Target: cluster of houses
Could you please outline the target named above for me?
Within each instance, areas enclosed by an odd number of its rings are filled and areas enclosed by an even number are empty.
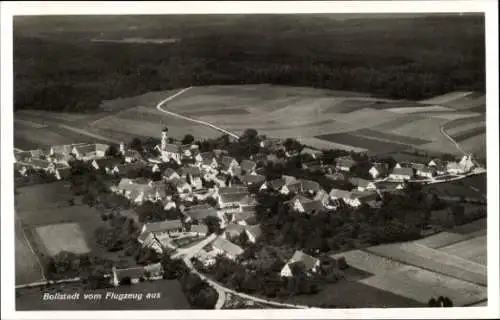
[[[445,162],[435,159],[426,164],[408,163],[398,163],[391,171],[385,163],[373,163],[367,173],[373,179],[369,180],[351,176],[351,169],[358,163],[350,156],[337,158],[334,165],[323,165],[317,151],[309,152],[314,160],[309,163],[304,163],[302,169],[314,171],[321,170],[329,179],[349,181],[355,188],[351,190],[334,189],[326,190],[316,181],[283,175],[279,179],[267,180],[259,165],[278,159],[272,154],[261,154],[239,161],[223,150],[213,150],[209,152],[201,152],[196,144],[185,145],[168,142],[167,132],[163,130],[160,144],[155,147],[159,155],[145,160],[136,150],[127,150],[124,143],[120,144],[119,151],[122,157],[105,157],[109,144],[77,144],[51,147],[49,151],[39,150],[15,152],[16,169],[23,175],[29,168],[40,169],[53,174],[60,180],[70,173],[69,160],[77,159],[89,162],[93,168],[107,174],[121,176],[119,183],[110,187],[111,191],[138,205],[147,201],[161,203],[165,210],[180,210],[180,219],[145,223],[137,240],[144,247],[150,248],[160,253],[165,251],[169,239],[183,235],[204,236],[209,232],[205,221],[210,216],[218,221],[223,232],[210,246],[210,250],[202,250],[197,257],[206,264],[214,263],[216,255],[223,255],[234,260],[245,251],[235,243],[244,234],[248,242],[255,243],[262,233],[256,218],[256,193],[262,191],[295,195],[288,203],[294,211],[303,214],[313,214],[323,211],[331,211],[343,206],[359,207],[364,204],[374,207],[379,206],[384,192],[397,192],[404,189],[406,181],[417,179],[431,179],[436,176],[463,174],[473,169],[475,165],[470,155],[464,156],[460,162]],[[298,250],[282,269],[281,276],[292,276],[296,270],[315,272],[319,260]],[[126,275],[136,279],[145,276],[142,268],[122,269],[113,269],[112,281],[115,285]],[[127,174],[138,170],[149,170],[151,174],[156,174],[157,179],[142,177],[131,178]],[[157,276],[157,272],[150,271],[149,277]],[[279,145],[274,140],[272,145]]]

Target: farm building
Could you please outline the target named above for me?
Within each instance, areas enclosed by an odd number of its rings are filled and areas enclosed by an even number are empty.
[[[292,202],[293,204],[293,209],[301,213],[314,214],[320,212],[325,209],[324,208],[323,204],[321,201],[317,200],[311,200],[304,197],[299,197],[301,198],[297,198]]]
[[[232,175],[234,174],[234,171],[236,167],[239,167],[239,164],[234,157],[226,156],[222,156],[221,160],[220,161],[220,168],[224,173]]]
[[[441,175],[446,174],[446,163],[443,161],[437,158],[432,160],[428,163],[428,166],[433,168],[435,169],[437,174]]]
[[[190,231],[190,232],[195,234],[198,236],[206,236],[208,233],[208,228],[207,226],[203,224],[198,224],[200,225],[192,225]]]
[[[245,159],[241,162],[240,166],[243,174],[250,174],[255,173],[256,167],[256,163],[253,161]]]
[[[224,211],[228,212],[233,210],[226,210],[229,209],[234,208],[236,212],[240,210],[240,204],[245,201],[248,197],[249,193],[233,193],[231,194],[223,194],[218,196],[218,208],[221,209],[225,209]]]
[[[218,217],[218,214],[216,209],[209,205],[202,204],[204,205],[199,205],[187,207],[183,210],[183,213],[186,217],[186,222],[197,221],[199,222],[204,220],[205,218],[210,217]]]
[[[265,176],[258,174],[246,174],[242,176],[241,175],[240,179],[244,184],[248,186],[253,185],[257,185],[265,182]]]
[[[192,191],[192,187],[185,179],[179,178],[181,179],[175,179],[170,181],[170,184],[176,189],[177,193],[182,194],[191,193]]]
[[[414,174],[414,172],[412,168],[401,167],[399,168],[394,168],[394,169],[391,174],[390,172],[389,178],[392,180],[400,181],[409,180],[413,178]]]
[[[111,284],[116,287],[125,282],[129,282],[131,284],[136,284],[145,278],[145,273],[143,267],[135,267],[123,269],[117,269],[115,265],[112,268],[112,274],[110,280]]]
[[[356,163],[357,162],[350,157],[351,156],[347,156],[345,157],[341,157],[337,158],[335,162],[336,166],[337,169],[342,171],[349,172],[351,169]]]
[[[163,179],[168,181],[178,179],[182,178],[181,177],[177,171],[171,168],[166,168],[163,172]]]
[[[375,190],[376,188],[374,182],[360,178],[356,177],[353,177],[349,179],[349,182],[355,186],[356,186],[357,190],[361,191],[370,190]]]
[[[302,252],[297,250],[292,257],[286,264],[282,269],[280,273],[282,277],[289,277],[296,276],[302,274],[311,274],[317,272],[320,265],[320,260]]]
[[[199,163],[202,168],[210,169],[214,169],[218,168],[219,165],[217,159],[213,153],[211,152],[203,152],[202,154],[201,152],[197,158],[197,163]]]
[[[142,228],[142,233],[147,232],[151,232],[155,237],[160,238],[167,237],[178,234],[183,231],[183,223],[179,220],[164,220],[166,221],[148,223],[144,224]]]
[[[213,250],[215,254],[220,255],[218,254],[223,255],[230,259],[234,260],[235,259],[245,251],[240,247],[227,240],[222,237],[217,237],[212,244]]]
[[[87,160],[91,160],[105,157],[105,154],[109,147],[109,145],[97,143],[96,144],[92,144],[78,145],[73,147],[72,152],[75,156],[77,159],[86,161]]]
[[[372,167],[369,169],[369,173],[373,179],[376,179],[381,178],[387,176],[389,172],[387,164],[379,163],[374,163]]]
[[[257,219],[255,210],[252,208],[249,209],[245,208],[243,210],[239,212],[235,212],[232,217],[231,222],[242,225],[251,225],[256,223]]]
[[[230,241],[235,239],[239,237],[242,233],[245,233],[245,227],[239,224],[229,223],[225,229],[224,232],[223,237],[226,239],[230,240]]]
[[[245,227],[245,231],[247,235],[248,239],[251,243],[256,243],[262,234],[262,231],[260,225],[250,225],[252,226],[247,226]]]

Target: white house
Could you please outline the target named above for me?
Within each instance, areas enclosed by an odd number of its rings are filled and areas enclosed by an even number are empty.
[[[292,257],[286,264],[282,269],[280,273],[282,277],[290,277],[295,276],[301,273],[310,274],[316,273],[320,265],[320,260],[309,255],[301,251],[296,251]]]

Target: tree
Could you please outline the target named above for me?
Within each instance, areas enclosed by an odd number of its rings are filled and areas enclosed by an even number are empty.
[[[287,151],[295,153],[299,153],[302,151],[303,147],[303,145],[295,139],[289,138],[287,138],[284,143],[284,145]]]
[[[192,144],[194,141],[194,136],[190,134],[186,134],[183,139],[182,142],[182,144],[186,145],[188,144]]]
[[[107,149],[105,153],[105,156],[108,157],[115,157],[119,155],[119,149],[114,145],[110,145]]]
[[[130,149],[132,149],[140,152],[141,151],[143,150],[142,141],[138,138],[136,137],[135,139],[134,137],[130,143]]]
[[[209,234],[216,233],[214,234],[219,234],[221,233],[221,229],[220,222],[219,218],[212,216],[207,216],[203,221],[207,227],[208,228],[208,232]]]
[[[451,213],[455,222],[455,224],[459,225],[464,223],[465,215],[465,211],[464,206],[460,205],[453,205],[451,208]]]

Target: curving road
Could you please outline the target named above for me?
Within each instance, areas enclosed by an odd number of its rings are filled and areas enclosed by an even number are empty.
[[[179,96],[193,87],[188,87],[181,90],[175,94],[166,98],[158,103],[156,107],[159,111],[167,114],[171,116],[175,117],[192,122],[207,126],[223,133],[227,134],[235,139],[239,139],[239,136],[234,133],[205,121],[199,120],[178,114],[170,111],[162,107],[163,105]]]
[[[288,304],[260,298],[239,292],[229,288],[225,287],[209,278],[195,269],[191,262],[191,258],[204,247],[215,239],[217,235],[213,234],[202,241],[188,248],[179,249],[171,258],[178,258],[182,257],[182,259],[188,268],[195,274],[205,281],[218,292],[219,298],[215,307],[217,309],[221,309],[225,302],[227,292],[228,293],[235,295],[248,300],[280,307],[291,308],[311,308],[311,307],[302,305]]]

